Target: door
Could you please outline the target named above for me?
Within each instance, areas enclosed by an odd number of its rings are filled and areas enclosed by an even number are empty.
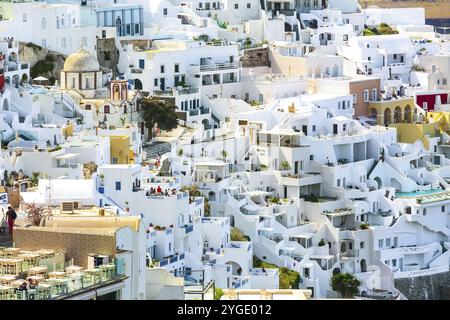
[[[305,125],[303,125],[302,128],[303,133],[306,135],[307,135],[307,126]]]
[[[297,175],[299,170],[298,171],[299,167],[299,163],[300,162],[296,161],[294,163],[294,174]]]
[[[140,59],[139,62],[139,67],[140,69],[144,69],[145,65],[145,60],[144,59]]]
[[[287,186],[284,186],[284,198],[287,199]]]
[[[163,92],[165,89],[165,78],[160,78],[160,88]]]
[[[333,124],[333,134],[338,134],[338,125],[337,124]]]

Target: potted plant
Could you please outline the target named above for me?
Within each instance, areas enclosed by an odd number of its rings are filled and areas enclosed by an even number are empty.
[[[288,170],[289,168],[289,163],[287,161],[283,161],[281,164],[281,165],[284,170]]]
[[[177,152],[177,154],[180,158],[182,156],[184,152],[183,149],[179,149]]]

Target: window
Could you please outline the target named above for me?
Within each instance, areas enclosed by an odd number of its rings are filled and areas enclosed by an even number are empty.
[[[120,181],[116,181],[115,184],[115,189],[116,191],[120,191],[121,189],[121,182]]]
[[[135,34],[139,34],[139,24],[135,24]]]
[[[343,131],[346,131],[346,124],[343,124]]]
[[[46,19],[44,18],[42,18],[41,25],[41,29],[46,29]]]
[[[91,106],[92,105],[88,104],[85,106],[85,110],[91,110]]]
[[[316,125],[312,125],[312,131],[315,132],[316,130]]]
[[[424,208],[423,211],[423,216],[426,216],[427,212],[426,208]]]
[[[428,103],[427,102],[423,102],[423,109],[426,110],[428,109]]]
[[[66,38],[62,38],[61,41],[61,47],[64,48],[66,47]]]
[[[163,15],[166,16],[167,16],[168,12],[168,9],[167,8],[163,8]]]
[[[310,155],[310,161],[313,161],[314,159],[314,155]]]
[[[341,184],[341,180],[339,179],[337,179],[337,185],[339,188]]]
[[[175,64],[174,67],[174,71],[175,73],[179,73],[179,64]]]
[[[22,17],[22,21],[25,22],[27,22],[27,14],[25,13],[23,13]]]
[[[41,44],[42,42],[42,47],[46,48],[47,46],[46,39],[42,39]]]
[[[364,245],[365,245],[364,241],[361,241],[360,244],[360,249],[364,249]]]
[[[396,259],[392,259],[392,266],[394,266],[395,268],[397,260]]]
[[[447,78],[443,78],[442,81],[442,85],[447,85]]]
[[[344,34],[343,37],[343,41],[348,41],[348,34]]]
[[[381,248],[383,247],[384,240],[383,239],[379,239],[378,242],[378,247]]]
[[[368,102],[369,100],[369,90],[364,90],[364,102]]]
[[[251,3],[247,3],[247,9],[251,9]]]
[[[353,99],[353,104],[356,104],[357,102],[357,95],[355,94],[352,95]]]
[[[104,112],[105,114],[109,114],[110,112],[110,106],[109,105],[105,105],[104,108]]]
[[[160,67],[160,73],[165,73],[165,67],[166,66],[162,65]]]
[[[239,4],[237,3],[235,3],[234,6],[235,9],[239,9]]]
[[[391,240],[392,239],[388,238],[386,240],[386,247],[388,247],[388,249],[391,245]]]
[[[442,212],[445,212],[445,206],[442,206],[441,209]]]
[[[377,100],[378,93],[376,88],[372,89],[372,101],[377,101],[378,99]]]
[[[156,77],[154,80],[154,86],[158,86],[158,80]]]

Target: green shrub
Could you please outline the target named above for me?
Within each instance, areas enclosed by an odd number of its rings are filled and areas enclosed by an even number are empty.
[[[214,300],[220,300],[221,298],[224,294],[223,290],[220,288],[215,288],[214,295]]]
[[[323,239],[322,238],[318,244],[318,246],[321,246],[319,247],[324,246],[326,245],[326,243],[324,239]]]

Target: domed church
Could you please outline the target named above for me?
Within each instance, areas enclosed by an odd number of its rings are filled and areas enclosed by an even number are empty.
[[[102,89],[103,85],[103,72],[96,57],[88,51],[82,48],[68,56],[64,64],[63,72],[61,70],[61,89],[77,91],[87,98],[90,97],[94,97],[97,90]]]

